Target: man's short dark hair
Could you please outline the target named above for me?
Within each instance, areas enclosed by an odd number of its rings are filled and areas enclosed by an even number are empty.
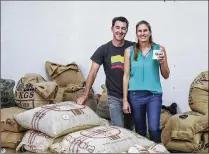
[[[127,25],[127,29],[129,25],[129,24],[128,20],[124,17],[120,16],[121,17],[114,17],[112,21],[112,27],[114,27],[116,21],[118,21],[125,22]]]

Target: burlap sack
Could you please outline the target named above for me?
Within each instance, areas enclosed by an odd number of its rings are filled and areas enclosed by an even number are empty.
[[[137,143],[145,147],[149,147],[151,145],[155,143],[133,132],[123,128],[114,126],[99,126],[90,129],[79,131],[66,135],[62,141],[62,142],[51,145],[50,148],[52,152],[63,153],[118,153],[122,152],[127,151],[129,147]]]
[[[175,150],[185,152],[194,152],[201,148],[201,144],[202,144],[201,140],[201,136],[203,133],[203,131],[208,131],[208,115],[200,116],[186,114],[182,113],[184,114],[178,114],[174,115],[170,118],[162,131],[161,138],[162,143],[166,146],[167,149],[171,150]]]
[[[47,153],[48,151],[49,146],[53,143],[53,138],[52,138],[48,136],[43,133],[42,133],[34,130],[30,130],[26,132],[22,140],[19,144],[16,149],[17,152],[22,152],[21,150],[23,149],[29,151],[37,153]]]
[[[54,100],[55,103],[63,102],[65,100],[63,100],[65,89],[65,87],[58,87],[57,93]]]
[[[68,85],[69,84],[79,84],[84,81],[84,78],[77,64],[75,63],[74,62],[69,64],[65,65],[58,64],[47,61],[46,60],[45,66],[50,78],[54,81],[56,81],[59,86],[64,87]]]
[[[165,125],[172,115],[173,114],[168,113],[170,112],[164,109],[161,109],[160,123],[160,129],[162,130],[165,126]]]
[[[2,132],[1,133],[1,147],[14,148],[16,148],[21,141],[24,135],[25,134],[21,132],[19,133],[12,132],[6,131]]]
[[[22,112],[26,111],[26,109],[18,108],[20,107],[9,107],[11,108],[7,108],[1,109],[1,132],[4,131],[18,132],[25,131],[25,129],[18,124],[14,118],[14,114],[15,115],[19,113],[23,113]]]
[[[97,109],[96,112],[99,116],[103,118],[111,120],[110,119],[109,105],[108,101],[107,90],[104,84],[102,86],[101,84],[101,89],[102,87],[103,91],[99,99],[99,101],[97,105]]]
[[[19,82],[24,83],[37,83],[41,82],[46,81],[40,74],[34,73],[26,73],[24,77],[23,76]]]
[[[15,115],[15,120],[23,127],[30,129],[34,129],[52,137],[56,137],[64,135],[70,132],[71,132],[88,128],[93,127],[100,125],[104,125],[103,121],[97,116],[95,112],[88,107],[83,105],[79,105],[73,102],[69,101],[68,102],[64,102],[56,104],[47,105],[40,107],[35,108],[24,112],[17,115]]]
[[[193,142],[188,141],[184,140],[172,140],[165,145],[165,147],[169,150],[173,150],[183,152],[191,153],[195,153],[199,150],[202,149],[201,137],[201,133],[197,133],[199,134],[195,134],[193,138],[194,138],[193,141]]]
[[[101,94],[96,94],[96,97],[97,105],[101,96]]]
[[[54,100],[54,99],[56,96],[58,88],[58,86],[56,82],[42,82],[34,84],[35,89],[39,95],[40,94],[44,99],[53,100]]]
[[[209,102],[208,99],[209,95],[208,84],[208,71],[204,72],[202,72],[195,78],[190,87],[189,96],[189,105],[192,110],[204,114],[208,113],[208,106]]]
[[[85,83],[83,82],[84,83],[76,84],[68,84],[66,88],[65,89],[64,95],[63,97],[63,101],[74,101],[74,102],[80,97],[83,95],[85,87]],[[88,97],[88,101],[87,99],[86,105],[92,109],[92,110],[96,112],[97,106],[96,98],[94,92],[92,88],[91,87]]]
[[[0,79],[0,92],[1,102],[0,102],[1,104],[1,108],[6,108],[10,107],[15,106],[14,94],[13,90],[15,85],[15,81],[11,79]]]
[[[20,79],[16,87],[15,94],[15,101],[18,106],[22,108],[29,109],[30,109],[48,104],[53,103],[54,100],[57,93],[57,91],[58,87],[56,82],[46,82],[40,75],[36,74],[27,74],[22,78]]]

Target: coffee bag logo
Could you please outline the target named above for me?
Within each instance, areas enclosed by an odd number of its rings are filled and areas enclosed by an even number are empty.
[[[19,92],[15,91],[15,97],[19,99],[32,99],[33,98],[35,94],[34,91],[21,91]]]
[[[25,84],[24,92],[25,91],[35,91],[35,89],[31,83],[29,83]]]

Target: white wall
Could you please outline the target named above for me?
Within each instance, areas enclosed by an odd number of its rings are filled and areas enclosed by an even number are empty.
[[[112,18],[116,16],[124,16],[128,18],[130,25],[126,39],[135,41],[135,26],[137,22],[143,19],[147,20],[152,26],[154,41],[164,46],[167,50],[169,67],[170,65],[171,75],[168,80],[161,80],[164,92],[163,100],[163,104],[169,105],[173,102],[177,103],[179,107],[179,112],[183,112],[189,109],[188,102],[188,95],[190,84],[197,75],[202,71],[208,70],[208,1],[196,2],[162,1],[157,2],[123,1],[98,1],[92,2],[78,1],[30,1],[28,2],[24,1],[20,2],[16,1],[1,1],[1,78],[12,78],[17,82],[26,73],[38,73],[47,78],[45,70],[45,61],[49,61],[64,64],[75,62],[79,65],[86,78],[91,65],[90,57],[98,46],[107,42],[112,38],[112,34],[110,30]],[[100,85],[104,83],[105,79],[103,68],[99,72],[98,76],[93,87],[96,93],[101,93]]]

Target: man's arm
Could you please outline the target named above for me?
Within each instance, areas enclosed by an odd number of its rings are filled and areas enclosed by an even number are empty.
[[[126,114],[131,113],[131,109],[127,99],[128,97],[128,84],[130,76],[130,47],[126,49],[124,55],[124,68],[123,83],[123,112]]]
[[[91,68],[88,75],[86,82],[86,84],[83,95],[79,98],[76,101],[77,104],[85,104],[88,98],[89,92],[94,82],[98,71],[100,67],[101,64],[102,66],[104,59],[104,50],[103,46],[100,46],[94,53],[90,59],[92,60],[92,63]]]
[[[76,100],[76,103],[79,104],[85,104],[88,98],[89,92],[94,82],[98,71],[99,71],[100,65],[93,61],[92,62],[91,69],[90,69],[87,79],[85,89],[83,95],[84,96],[82,96]]]

